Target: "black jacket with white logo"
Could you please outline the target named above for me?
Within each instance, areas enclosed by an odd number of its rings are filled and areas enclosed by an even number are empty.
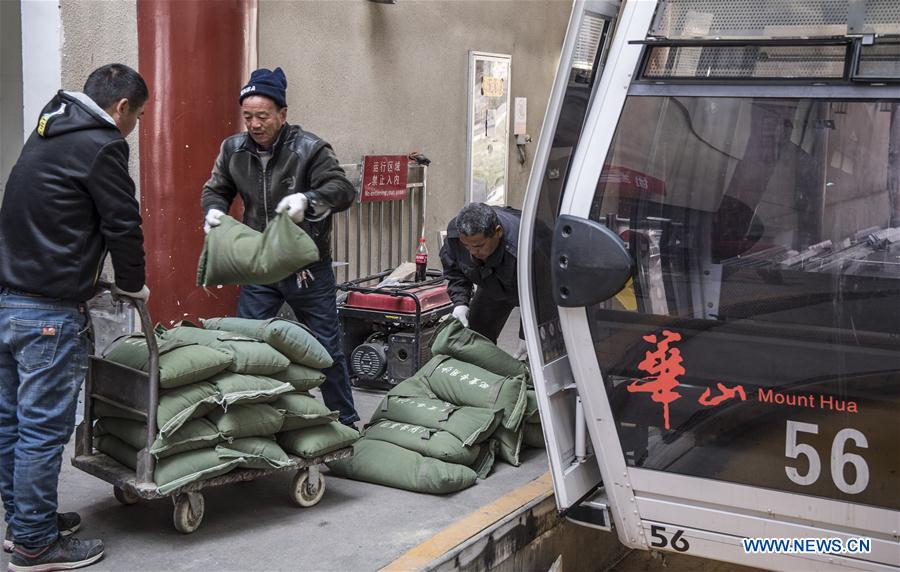
[[[100,107],[84,94],[60,91],[43,109],[36,129],[29,138],[10,174],[0,210],[0,285],[53,298],[84,301],[92,297],[107,252],[111,254],[117,287],[127,291],[139,291],[145,284],[145,267],[141,218],[133,181],[128,172],[129,147],[113,121]]]

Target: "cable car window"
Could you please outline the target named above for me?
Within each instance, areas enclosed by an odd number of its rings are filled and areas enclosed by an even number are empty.
[[[900,42],[894,42],[862,46],[860,52],[856,74],[856,78],[863,79],[887,79],[896,80],[900,79]]]
[[[550,293],[550,245],[564,186],[567,179],[569,164],[581,132],[593,89],[595,77],[599,77],[604,61],[601,56],[608,40],[611,22],[609,18],[587,13],[582,21],[568,82],[539,195],[535,224],[536,248],[533,254],[532,272],[536,315],[542,350],[542,361],[546,364],[566,354],[557,308]]]
[[[896,440],[900,397],[900,104],[897,100],[846,100],[759,98],[629,96],[596,187],[590,218],[611,226],[627,243],[635,262],[634,280],[616,298],[588,309],[596,351],[627,460],[631,466],[716,479],[896,509],[900,507],[900,461]]]

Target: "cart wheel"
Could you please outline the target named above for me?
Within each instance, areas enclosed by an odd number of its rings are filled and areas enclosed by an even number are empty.
[[[179,494],[174,501],[174,509],[173,520],[175,529],[184,534],[189,534],[195,532],[199,527],[204,515],[205,502],[202,494],[193,492]]]
[[[138,503],[139,499],[137,495],[132,492],[128,491],[117,486],[114,486],[114,495],[117,501],[119,501],[122,505],[129,506]]]
[[[309,473],[306,469],[297,472],[292,482],[291,496],[294,503],[301,507],[311,507],[315,505],[320,501],[324,494],[325,488],[324,476],[319,472],[317,483],[311,483],[309,479]]]

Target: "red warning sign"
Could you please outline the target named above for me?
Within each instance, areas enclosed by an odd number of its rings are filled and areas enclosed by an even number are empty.
[[[360,196],[360,202],[404,200],[408,197],[407,183],[408,179],[408,158],[403,155],[365,155],[363,161]]]

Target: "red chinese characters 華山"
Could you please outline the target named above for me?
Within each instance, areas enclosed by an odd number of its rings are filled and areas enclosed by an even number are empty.
[[[638,369],[647,372],[650,376],[632,381],[626,388],[629,393],[642,392],[651,394],[652,401],[663,404],[664,424],[666,430],[670,429],[669,404],[683,396],[675,389],[681,385],[677,377],[686,374],[680,350],[671,346],[673,342],[679,342],[682,338],[681,334],[663,329],[663,339],[659,342],[656,335],[643,336],[643,340],[656,345],[655,351],[647,351],[644,360],[638,364]],[[706,407],[716,406],[725,401],[737,397],[742,401],[746,401],[746,395],[741,384],[730,388],[719,382],[717,388],[720,394],[710,399],[710,391],[708,387],[698,399],[699,404]]]

